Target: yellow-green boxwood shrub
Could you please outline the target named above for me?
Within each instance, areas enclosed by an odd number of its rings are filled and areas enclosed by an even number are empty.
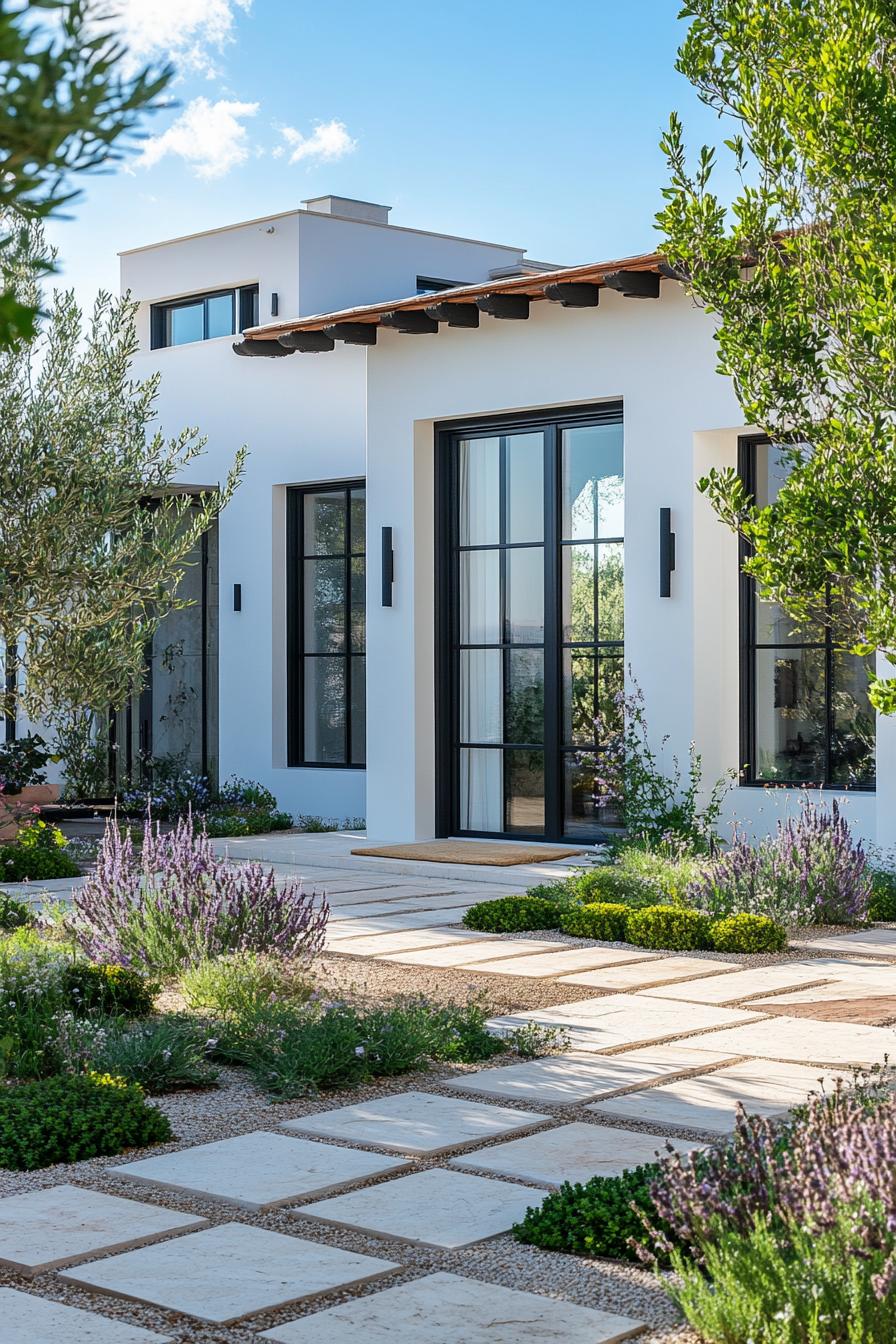
[[[528,895],[504,897],[481,903],[470,908],[463,918],[463,925],[474,930],[502,933],[560,928],[561,907],[557,903]]]
[[[623,941],[626,936],[627,919],[631,913],[629,907],[623,904],[610,902],[594,902],[562,911],[560,918],[560,927],[562,931],[572,936],[608,941]]]
[[[716,921],[711,925],[710,936],[713,946],[718,952],[739,953],[757,953],[778,952],[787,946],[787,935],[785,929],[769,917],[747,913],[740,913]]]
[[[684,907],[665,905],[655,905],[644,909],[628,912],[625,935],[626,940],[637,946],[661,950],[697,950],[712,948],[710,933],[712,920],[700,911]]]

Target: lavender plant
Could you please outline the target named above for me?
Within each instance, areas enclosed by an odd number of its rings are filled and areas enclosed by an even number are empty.
[[[866,920],[872,886],[865,850],[853,837],[836,799],[828,810],[804,798],[797,816],[778,821],[775,835],[751,844],[742,830],[736,826],[729,849],[704,869],[688,888],[687,900],[716,919],[739,913],[763,914],[786,926],[817,924],[855,924]]]
[[[169,976],[223,953],[257,951],[307,962],[321,948],[329,909],[325,898],[304,890],[300,881],[277,885],[273,871],[256,862],[235,866],[215,855],[208,835],[195,829],[190,813],[167,834],[147,816],[140,853],[136,853],[130,834],[122,836],[113,820],[107,825],[95,869],[74,897],[74,934],[81,946],[93,960],[145,967]]]

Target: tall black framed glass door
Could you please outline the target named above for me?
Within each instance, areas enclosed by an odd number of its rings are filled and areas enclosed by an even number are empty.
[[[595,716],[611,721],[619,713],[615,698],[623,679],[623,456],[621,407],[604,407],[444,428],[439,433],[439,497],[437,501],[439,640],[438,738],[439,828],[444,833],[586,839],[612,821],[596,807],[594,786]]]

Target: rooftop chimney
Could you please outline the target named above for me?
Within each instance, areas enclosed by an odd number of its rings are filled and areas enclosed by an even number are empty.
[[[364,222],[379,224],[388,224],[388,216],[392,207],[364,201],[332,195],[326,195],[303,200],[302,204],[309,211],[343,217]]]

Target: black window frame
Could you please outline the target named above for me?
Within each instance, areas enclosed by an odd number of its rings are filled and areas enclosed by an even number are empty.
[[[436,618],[435,777],[436,835],[493,838],[502,834],[508,839],[551,843],[588,844],[619,833],[618,825],[598,821],[592,834],[572,834],[563,828],[564,810],[562,764],[568,756],[591,751],[587,745],[573,747],[563,742],[563,656],[572,645],[583,642],[563,640],[562,619],[563,602],[560,548],[574,542],[560,542],[562,435],[566,429],[602,424],[624,424],[623,401],[602,402],[437,422],[434,429],[436,461],[435,496],[435,614]],[[521,433],[531,429],[545,432],[545,529],[544,538],[546,577],[545,631],[545,739],[543,743],[500,745],[500,751],[536,749],[545,752],[545,830],[530,833],[515,829],[498,833],[461,829],[459,813],[459,770],[460,714],[457,649],[460,642],[455,558],[461,550],[482,549],[475,546],[460,548],[458,536],[458,483],[455,445],[463,438]],[[624,666],[625,640],[592,641],[594,651],[617,646]],[[513,550],[518,544],[504,541],[496,549]],[[607,537],[602,542],[624,542],[624,538]],[[547,769],[552,757],[561,768]]]
[[[465,281],[450,280],[442,278],[419,275],[416,278],[416,296],[421,296],[438,293],[447,290],[464,286],[471,282]]]
[[[308,769],[366,770],[366,717],[362,761],[352,761],[355,731],[352,708],[352,661],[363,657],[366,677],[366,583],[367,571],[366,538],[364,552],[353,551],[351,544],[351,500],[353,491],[365,491],[365,519],[366,515],[366,478],[346,480],[316,482],[287,488],[287,579],[286,590],[287,612],[287,767]],[[345,728],[343,761],[318,761],[306,759],[305,751],[305,664],[307,657],[342,657],[345,663]],[[344,558],[346,565],[345,600],[345,648],[341,654],[305,652],[305,562],[306,558]],[[304,538],[305,499],[310,495],[338,493],[345,495],[345,550],[338,555],[306,557]],[[365,637],[363,654],[351,651],[351,561],[361,558],[365,564]]]
[[[227,337],[212,338],[208,334],[208,301],[230,296],[232,304],[233,331],[229,333],[231,337],[251,326],[258,325],[259,305],[259,287],[257,283],[243,286],[229,287],[195,293],[169,301],[152,304],[150,310],[150,346],[152,350],[167,348],[180,348],[168,339],[169,315],[179,309],[203,304],[203,336],[197,340],[182,343],[186,345],[198,344],[209,339],[223,339]]]
[[[876,793],[876,761],[874,782],[866,784],[845,784],[832,781],[832,752],[834,732],[834,656],[840,650],[829,626],[825,627],[824,641],[809,640],[780,644],[760,642],[756,639],[756,582],[742,567],[753,551],[750,543],[740,535],[738,547],[739,585],[739,730],[740,756],[739,785],[750,788],[817,789],[830,792]],[[824,653],[824,779],[820,781],[791,781],[762,778],[756,774],[756,734],[757,698],[756,653],[762,650],[790,649],[816,649]],[[763,435],[749,435],[738,438],[737,455],[737,471],[750,498],[755,494],[758,449],[772,446],[772,440]]]

